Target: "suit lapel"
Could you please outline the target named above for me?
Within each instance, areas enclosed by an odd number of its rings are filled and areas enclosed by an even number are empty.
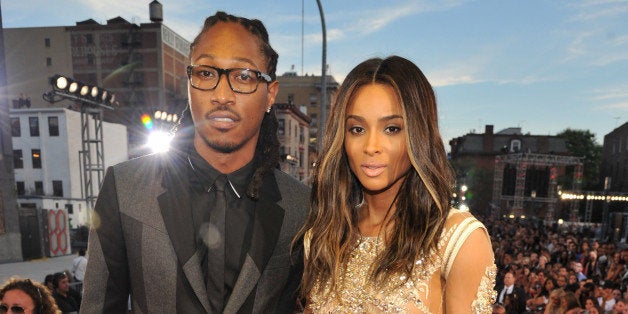
[[[282,198],[274,176],[272,174],[265,177],[259,194],[260,198],[256,204],[254,218],[251,242],[246,258],[236,281],[234,288],[225,308],[225,313],[237,312],[256,286],[260,276],[273,253],[275,247],[280,234],[284,216],[284,209],[276,203]]]
[[[162,185],[165,190],[162,194],[157,197],[158,202],[170,240],[187,280],[206,311],[209,309],[209,304],[202,269],[201,271],[200,257],[196,254],[195,239],[189,192],[189,181],[185,174],[187,171],[185,167],[186,165],[180,156],[175,156],[171,158],[165,158],[166,162]]]

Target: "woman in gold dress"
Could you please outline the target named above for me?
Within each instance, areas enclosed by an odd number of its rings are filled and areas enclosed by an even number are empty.
[[[302,231],[305,263],[301,292],[307,301],[306,311],[316,313],[490,313],[494,298],[495,265],[489,237],[484,226],[469,213],[450,208],[453,178],[438,128],[437,110],[434,91],[420,69],[407,59],[392,56],[385,59],[370,59],[360,64],[349,73],[340,87],[328,120],[313,185],[312,210]]]

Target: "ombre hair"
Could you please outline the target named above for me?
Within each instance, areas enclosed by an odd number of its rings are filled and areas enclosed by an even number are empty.
[[[327,121],[322,146],[313,180],[311,199],[311,210],[305,224],[296,239],[305,238],[305,265],[301,293],[306,297],[326,285],[333,292],[339,289],[341,275],[359,238],[357,207],[363,200],[363,187],[350,169],[344,145],[346,130],[345,124],[347,109],[353,98],[363,86],[371,84],[383,84],[391,87],[400,103],[404,120],[407,152],[411,166],[401,185],[388,215],[390,219],[382,229],[387,230],[384,236],[386,249],[379,253],[372,266],[370,280],[375,284],[383,282],[396,274],[405,274],[409,279],[418,258],[430,262],[432,250],[436,249],[448,212],[453,183],[453,172],[447,160],[443,142],[438,127],[436,99],[433,89],[419,68],[409,60],[396,56],[391,56],[384,59],[378,58],[366,60],[352,70],[341,85]]]

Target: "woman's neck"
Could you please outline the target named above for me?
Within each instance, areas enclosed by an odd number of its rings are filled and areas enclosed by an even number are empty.
[[[358,225],[359,230],[362,235],[370,237],[382,235],[382,227],[387,226],[395,211],[395,207],[393,203],[396,193],[388,193],[388,191],[383,193],[373,194],[364,193],[364,204],[359,208]]]

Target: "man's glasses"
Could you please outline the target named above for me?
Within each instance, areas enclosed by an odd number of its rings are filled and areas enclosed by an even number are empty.
[[[22,308],[24,307],[13,305],[15,306],[8,307],[8,305],[4,304],[0,304],[0,313],[3,314],[8,313],[9,309],[11,310],[11,313],[25,313],[25,308]]]
[[[215,89],[219,83],[222,75],[226,75],[231,90],[237,93],[246,94],[250,94],[256,91],[260,81],[268,83],[272,82],[272,78],[267,74],[256,70],[245,68],[240,68],[222,69],[217,67],[205,65],[189,65],[187,68],[187,73],[191,86],[199,90],[208,91]]]

